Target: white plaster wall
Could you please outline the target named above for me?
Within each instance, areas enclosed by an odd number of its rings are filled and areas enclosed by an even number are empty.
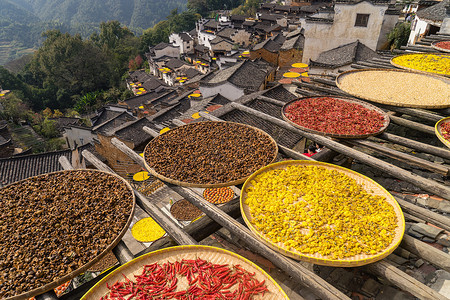
[[[201,31],[199,32],[198,33],[198,43],[204,46],[209,48],[211,51],[211,46],[210,41],[214,39],[216,37],[214,34],[208,33]]]
[[[192,48],[194,43],[193,44],[193,40],[187,42],[182,40],[179,34],[173,33],[169,36],[169,43],[177,47],[179,47],[179,53],[182,54],[189,52]]]
[[[78,147],[84,145],[85,145],[93,141],[94,136],[90,130],[83,129],[79,128],[71,127],[72,128],[67,128],[65,129],[65,133],[62,135],[68,140],[70,149],[74,149],[75,147],[75,143],[76,143]]]
[[[200,85],[199,89],[204,99],[205,98],[221,93],[220,94],[227,98],[231,100],[235,100],[239,98],[244,95],[244,93],[243,89],[241,89],[228,82],[225,83],[219,86],[212,87],[206,86],[202,86]]]
[[[445,18],[443,21],[439,31],[439,33],[444,34],[450,34],[450,18]]]
[[[386,48],[388,42],[387,40],[387,36],[389,33],[395,26],[398,21],[398,15],[385,15],[381,30],[377,44],[377,50]]]
[[[384,16],[387,6],[374,5],[368,2],[361,2],[355,5],[339,4],[335,4],[335,14],[333,24],[309,22],[303,22],[305,30],[305,43],[303,55],[303,62],[308,63],[309,59],[316,59],[321,52],[329,50],[345,44],[351,43],[358,40],[370,48],[376,50],[378,41],[382,27]],[[357,14],[370,14],[367,27],[360,27],[354,26]]]
[[[422,20],[416,16],[412,23],[410,36],[409,37],[408,41],[408,45],[414,45],[415,43],[418,39],[420,35],[421,34],[425,33],[426,29],[427,31],[428,23]]]

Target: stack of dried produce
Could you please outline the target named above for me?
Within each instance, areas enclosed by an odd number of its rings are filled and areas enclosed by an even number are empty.
[[[145,160],[149,168],[156,173],[156,177],[161,176],[184,183],[201,185],[224,184],[238,180],[243,180],[255,171],[271,162],[276,158],[277,146],[270,136],[255,128],[241,124],[229,122],[198,122],[176,128],[152,140],[145,149]]]
[[[113,299],[217,299],[255,299],[259,296],[269,292],[264,280],[260,282],[255,277],[255,273],[250,273],[239,265],[215,264],[197,257],[197,260],[185,260],[162,263],[164,264],[154,263],[149,265],[145,265],[140,275],[134,275],[135,278],[128,278],[124,275],[124,280],[117,282],[111,286],[107,285],[109,293],[100,300]]]
[[[373,255],[381,252],[392,243],[397,225],[397,217],[393,207],[384,197],[370,194],[354,179],[341,172],[320,166],[296,164],[277,169],[272,169],[257,175],[246,189],[245,204],[249,206],[251,217],[251,224],[271,242],[282,246],[289,250],[294,250],[307,255],[320,255],[328,259],[342,259],[362,255]]]
[[[18,182],[0,189],[0,260],[0,298],[5,298],[21,294],[48,284],[70,274],[75,275],[82,267],[112,246],[113,241],[118,242],[118,238],[127,224],[134,205],[134,197],[128,185],[118,177],[102,172],[91,170],[73,170],[42,175]]]
[[[178,220],[183,221],[191,221],[197,218],[202,215],[202,211],[200,210],[191,203],[185,199],[181,199],[173,204],[170,209],[171,214]]]
[[[300,99],[287,104],[283,110],[284,116],[291,122],[304,128],[332,135],[366,135],[378,133],[386,124],[386,117],[379,111],[375,107],[371,109],[366,105],[353,101],[331,97],[313,97]]]
[[[440,54],[414,53],[416,54],[406,54],[398,56],[392,58],[392,63],[397,66],[422,71],[444,75],[450,75],[450,55]]]
[[[203,195],[204,199],[209,202],[215,204],[219,204],[227,202],[233,199],[234,195],[235,195],[233,190],[229,187],[224,187],[220,188],[208,188],[204,190]]]

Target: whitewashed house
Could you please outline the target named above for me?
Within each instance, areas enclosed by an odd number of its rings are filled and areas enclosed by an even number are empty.
[[[446,34],[450,34],[450,0],[444,0],[439,3],[429,7],[423,9],[418,11],[411,25],[411,32],[408,41],[408,45],[413,45],[423,37],[433,34],[439,33]]]
[[[176,47],[179,47],[179,53],[181,54],[185,54],[193,50],[194,46],[194,39],[190,34],[185,32],[180,32],[182,33],[172,33],[169,37],[169,43]]]

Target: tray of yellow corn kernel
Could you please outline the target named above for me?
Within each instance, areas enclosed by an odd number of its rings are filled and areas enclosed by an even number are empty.
[[[373,180],[349,169],[321,162],[305,161],[285,161],[266,166],[249,177],[243,186],[241,194],[241,212],[244,220],[253,233],[268,246],[289,257],[322,265],[349,267],[364,265],[380,260],[393,252],[400,243],[404,233],[405,223],[402,211],[393,196]]]
[[[450,76],[450,54],[436,53],[414,53],[412,54],[404,54],[397,56],[393,57],[390,61],[393,66],[404,69],[415,71],[438,74],[446,76]]]
[[[450,148],[450,117],[446,117],[438,121],[435,126],[435,133],[436,135],[443,144]]]

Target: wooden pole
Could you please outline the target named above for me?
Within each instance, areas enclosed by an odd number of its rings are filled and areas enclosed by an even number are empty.
[[[388,262],[383,260],[376,263],[365,266],[366,270],[379,276],[385,278],[394,285],[412,294],[420,299],[429,299],[444,300],[448,299],[448,298],[415,279],[403,272],[399,270],[394,266]]]
[[[398,125],[404,126],[421,132],[429,134],[434,136],[435,134],[434,128],[423,124],[412,121],[399,117],[389,114],[389,116],[392,122]]]
[[[58,160],[60,164],[63,168],[65,170],[74,170],[73,166],[71,164],[66,156],[60,156]]]
[[[420,207],[402,199],[400,195],[395,195],[394,197],[401,207],[403,211],[420,218],[432,224],[448,231],[450,231],[450,218],[433,212],[427,209]]]
[[[409,182],[425,190],[448,200],[450,200],[450,187],[440,184],[435,181],[425,178],[404,170],[398,167],[351,148],[329,138],[303,131],[281,120],[258,111],[233,102],[230,105],[239,110],[248,113],[275,124],[286,129],[294,131],[298,134],[321,144],[331,149],[376,168],[399,179]]]
[[[384,132],[376,137],[391,142],[405,146],[419,151],[427,153],[444,158],[450,160],[450,151],[443,148],[437,147],[406,138],[389,133]]]
[[[177,243],[184,245],[194,245],[198,243],[191,237],[187,234],[173,221],[167,216],[153,203],[146,198],[145,195],[134,189],[134,192],[136,196],[136,200],[141,207],[169,234]],[[92,154],[85,149],[82,153],[83,156],[99,169],[105,171],[110,172],[111,169],[104,164]]]
[[[414,238],[410,236],[405,234],[402,241],[400,246],[414,254],[426,260],[436,266],[450,273],[450,255],[434,247]]]
[[[370,141],[360,139],[358,140],[350,140],[346,142],[354,145],[359,146],[365,147],[376,151],[384,155],[421,168],[426,169],[444,176],[448,176],[450,173],[450,169],[442,165],[431,162],[424,159],[395,150],[378,144]]]

